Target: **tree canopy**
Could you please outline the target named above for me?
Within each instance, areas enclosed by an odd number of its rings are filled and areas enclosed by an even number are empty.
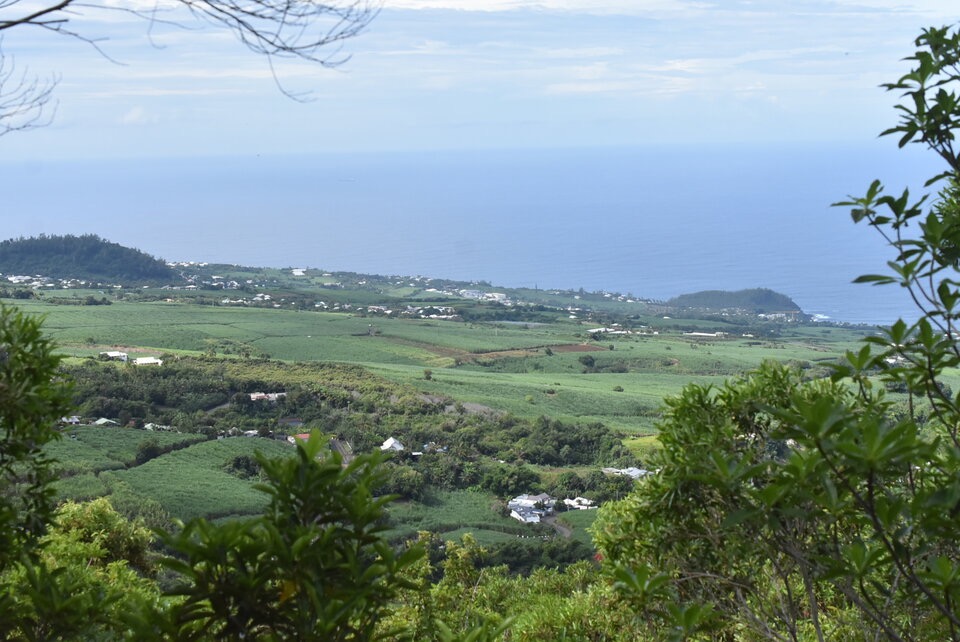
[[[766,288],[755,288],[736,291],[710,290],[681,295],[671,299],[666,303],[672,307],[717,310],[734,309],[757,313],[800,312],[801,308],[788,296]]]
[[[42,235],[38,237],[11,239],[0,242],[0,272],[10,275],[40,275],[48,277],[76,279],[113,284],[149,282],[167,284],[182,279],[179,275],[163,261],[140,251],[107,241],[96,235],[89,234],[80,236],[68,235]]]

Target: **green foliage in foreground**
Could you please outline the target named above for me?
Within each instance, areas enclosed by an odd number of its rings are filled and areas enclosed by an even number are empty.
[[[271,500],[262,517],[215,526],[202,519],[190,521],[179,533],[163,535],[164,544],[182,557],[163,559],[163,563],[181,576],[172,594],[183,597],[165,613],[148,612],[143,616],[147,626],[163,632],[148,639],[193,640],[275,639],[322,640],[368,640],[397,591],[409,585],[401,574],[424,553],[418,546],[397,553],[380,537],[384,507],[391,498],[372,495],[378,484],[380,455],[360,456],[344,467],[336,453],[317,461],[324,443],[316,433],[308,443],[298,446],[296,458],[258,458],[268,482],[262,487]]]
[[[0,573],[20,556],[31,552],[44,528],[52,507],[53,463],[43,451],[43,445],[59,437],[52,425],[70,410],[70,388],[57,377],[61,358],[55,355],[52,343],[42,334],[39,320],[25,316],[12,308],[0,305]],[[4,610],[3,596],[0,596],[0,621]]]

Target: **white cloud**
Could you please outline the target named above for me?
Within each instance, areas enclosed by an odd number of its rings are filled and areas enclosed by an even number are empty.
[[[821,16],[827,18],[841,14],[871,16],[879,15],[914,16],[928,23],[952,24],[957,18],[955,5],[944,0],[804,0],[786,3],[781,0],[756,0],[752,2],[677,0],[386,0],[385,7],[389,9],[422,10],[447,10],[489,13],[528,10],[545,12],[632,16],[656,19],[701,19],[725,15],[741,17],[753,15],[776,16]]]
[[[188,97],[234,95],[246,93],[238,90],[231,91],[222,89],[187,89],[165,88],[143,88],[139,89],[129,88],[128,89],[108,90],[84,93],[82,97],[108,100],[127,97]],[[136,109],[142,109],[138,107],[133,109],[124,116],[124,122],[134,122],[125,120],[129,117],[132,118],[137,115]]]
[[[679,0],[496,0],[387,0],[385,7],[389,9],[432,10],[436,9],[482,12],[496,12],[518,10],[538,10],[572,12],[599,14],[646,15],[660,13],[689,13],[712,7],[709,3],[687,2]]]
[[[626,49],[622,47],[596,46],[586,46],[582,47],[533,48],[530,55],[548,59],[574,59],[607,58],[622,56],[626,53]]]
[[[135,106],[122,115],[120,119],[120,124],[125,125],[140,125],[156,123],[157,119],[148,115],[148,112],[141,106]]]
[[[254,79],[272,79],[272,74],[268,68],[236,68],[227,70],[220,68],[175,68],[166,70],[142,71],[136,70],[131,74],[141,81],[154,80],[187,79],[193,80]]]

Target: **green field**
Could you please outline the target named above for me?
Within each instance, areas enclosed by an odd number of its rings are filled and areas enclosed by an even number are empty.
[[[216,518],[255,514],[263,510],[267,496],[253,488],[254,480],[241,479],[225,470],[225,466],[235,457],[260,452],[267,456],[292,455],[293,449],[287,442],[241,437],[208,441],[202,436],[119,428],[102,428],[83,426],[71,430],[65,438],[48,446],[46,451],[58,461],[56,469],[65,476],[55,485],[59,498],[81,500],[110,495],[119,487],[136,497],[157,502],[170,515],[184,520],[196,517]],[[139,465],[135,461],[138,445],[149,439],[156,439],[160,446],[183,446]]]
[[[167,432],[154,432],[114,427],[79,426],[67,430],[62,439],[47,446],[48,453],[59,461],[58,471],[64,475],[69,475],[121,469],[133,464],[136,457],[138,446],[146,440],[155,439],[161,447],[198,442],[204,439],[202,435]]]
[[[45,328],[68,355],[87,357],[118,346],[137,354],[186,353],[219,353],[235,357],[244,351],[286,361],[331,361],[360,364],[395,381],[412,384],[425,393],[447,395],[454,399],[525,417],[545,415],[569,421],[598,422],[632,433],[650,432],[664,396],[677,392],[686,382],[715,383],[756,366],[765,358],[792,362],[810,369],[835,360],[865,333],[862,329],[809,326],[786,327],[778,338],[756,338],[733,335],[718,340],[686,336],[675,330],[661,329],[660,334],[591,341],[586,333],[595,323],[471,323],[435,320],[362,317],[353,314],[160,302],[118,302],[108,306],[64,306],[28,301],[17,303],[27,311],[46,315]],[[581,360],[586,354],[595,360],[595,370],[587,372]],[[424,369],[434,372],[430,381],[424,380]]]
[[[419,531],[429,531],[437,534],[444,540],[458,541],[465,532],[473,533],[479,543],[485,545],[514,540],[518,537],[529,533],[529,529],[514,519],[496,513],[496,506],[503,504],[490,494],[472,491],[433,492],[422,503],[406,502],[395,503],[389,510],[391,529],[388,534],[392,537],[412,537]]]
[[[353,436],[371,449],[396,428],[442,442],[453,427],[462,425],[474,446],[497,444],[506,459],[523,454],[494,433],[502,416],[532,422],[543,416],[567,424],[604,424],[641,463],[657,447],[655,433],[664,398],[690,383],[717,385],[770,359],[794,364],[812,376],[823,376],[844,351],[854,348],[868,329],[810,325],[764,327],[760,331],[723,321],[631,317],[628,323],[644,332],[611,336],[590,331],[606,325],[582,312],[576,320],[560,310],[536,312],[538,321],[458,321],[366,315],[366,307],[397,296],[416,303],[425,293],[407,282],[381,282],[378,289],[331,289],[332,276],[291,277],[286,271],[221,271],[225,277],[277,283],[271,294],[280,307],[219,305],[220,299],[238,295],[222,292],[169,292],[128,293],[106,305],[65,305],[36,300],[16,301],[24,311],[45,315],[44,329],[81,373],[97,353],[115,348],[139,355],[223,357],[218,361],[189,361],[214,376],[293,390],[325,391],[325,409],[311,425],[332,432],[361,428],[376,437]],[[170,517],[224,519],[260,513],[267,497],[230,469],[230,461],[261,451],[270,456],[291,454],[288,443],[256,438],[232,438],[208,441],[198,435],[116,428],[77,427],[66,430],[66,437],[48,448],[62,476],[56,488],[62,500],[109,496],[129,514],[152,516],[159,525]],[[503,515],[504,498],[474,489],[468,490],[426,488],[423,501],[402,501],[389,508],[389,536],[406,539],[425,529],[453,541],[469,531],[486,547],[553,536],[550,527],[532,528]],[[556,517],[577,541],[590,545],[589,527],[597,511],[573,511]],[[187,411],[195,427],[211,426],[237,388],[214,403]],[[527,463],[545,482],[573,472],[585,479],[599,466],[545,467]],[[474,319],[514,313],[506,308],[487,308],[479,302],[443,301],[462,306]],[[165,453],[137,466],[137,451],[146,439],[155,439]],[[642,305],[600,301],[609,313],[645,313]],[[136,385],[161,380],[118,363]],[[330,304],[355,306],[349,311],[318,311],[310,301],[322,299]],[[252,427],[275,426],[278,418],[267,409]],[[530,292],[541,301],[562,305],[563,294]],[[56,293],[57,297],[101,296],[98,291]],[[323,369],[320,363],[348,363],[361,368]],[[471,466],[510,466],[521,462],[498,463],[495,457]],[[350,423],[337,413],[350,412],[350,403],[358,408]],[[168,399],[190,397],[168,386]],[[726,333],[720,337],[694,336],[690,331]],[[439,410],[422,408],[440,399]]]
[[[117,480],[125,483],[136,493],[157,500],[166,511],[184,520],[200,517],[211,519],[255,514],[261,512],[267,503],[267,495],[254,488],[254,481],[241,479],[225,471],[224,467],[233,457],[260,452],[267,456],[289,455],[293,453],[293,447],[285,442],[240,437],[204,442],[157,458],[134,468],[113,473]]]
[[[318,360],[360,363],[389,363],[440,367],[486,352],[535,349],[547,345],[574,341],[577,327],[565,327],[545,329],[511,325],[503,327],[428,320],[367,318],[347,314],[260,308],[202,306],[183,303],[153,302],[116,303],[110,306],[58,306],[36,301],[16,302],[25,311],[45,316],[44,329],[71,355],[87,356],[113,346],[138,347],[148,351],[206,351],[226,341],[246,346],[280,360]]]
[[[592,545],[592,536],[589,530],[593,524],[597,516],[597,510],[593,509],[587,510],[573,510],[562,513],[556,518],[563,524],[573,529],[571,537],[580,541],[588,545]]]

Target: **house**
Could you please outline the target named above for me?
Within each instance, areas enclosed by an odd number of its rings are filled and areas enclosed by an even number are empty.
[[[539,523],[543,517],[552,514],[554,505],[556,500],[545,493],[535,495],[530,495],[526,494],[520,495],[508,501],[508,507],[511,511],[510,516],[515,519],[524,523]]]
[[[634,467],[629,467],[624,469],[610,468],[603,468],[601,472],[610,475],[628,476],[635,480],[650,474],[652,473],[647,470]]]
[[[381,451],[387,451],[400,452],[405,449],[404,445],[398,440],[393,437],[390,437],[384,441],[380,448]]]
[[[107,351],[99,353],[99,358],[107,360],[116,360],[124,362],[128,362],[128,353],[119,351]]]
[[[515,519],[524,523],[540,523],[543,513],[530,509],[519,508],[517,509],[511,509],[510,516]]]
[[[74,415],[67,417],[61,417],[60,422],[64,424],[73,425],[78,425],[82,422],[79,416]]]
[[[596,504],[591,500],[581,497],[577,497],[573,499],[565,498],[562,503],[571,510],[585,510],[597,508]]]
[[[298,440],[299,441],[307,441],[310,437],[310,433],[299,433],[301,434],[291,435],[287,437],[287,441],[292,444],[296,444]]]
[[[286,392],[272,393],[255,392],[253,393],[249,393],[250,401],[266,401],[275,402],[279,399],[285,397],[287,393]]]
[[[93,423],[98,426],[114,425],[118,425],[118,422],[105,418],[100,418],[93,422]]]
[[[508,502],[509,506],[513,507],[514,505],[522,507],[531,508],[535,507],[539,504],[544,506],[548,505],[552,506],[555,501],[555,499],[545,493],[535,495],[521,494]]]
[[[134,359],[133,363],[137,366],[149,365],[162,366],[163,362],[161,359],[154,357],[143,357]]]

